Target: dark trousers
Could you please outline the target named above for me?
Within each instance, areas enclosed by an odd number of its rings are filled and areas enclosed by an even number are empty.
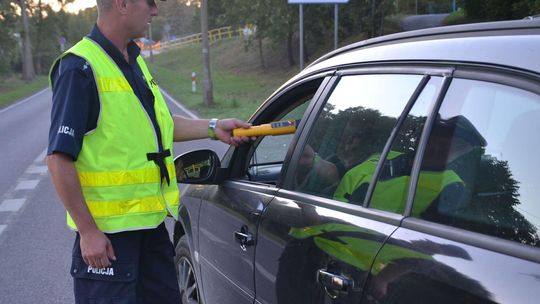
[[[105,303],[132,304],[155,303],[165,304],[170,303],[177,304],[181,302],[174,262],[174,250],[163,222],[158,228],[107,234],[112,244],[117,260],[112,262],[112,266],[105,268],[93,268],[85,264],[81,255],[79,234],[77,233],[73,249],[73,257],[71,271],[74,281],[75,300],[77,304],[100,304]]]

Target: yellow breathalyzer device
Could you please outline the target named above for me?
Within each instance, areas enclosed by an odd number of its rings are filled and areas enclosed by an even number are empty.
[[[279,121],[253,126],[250,128],[237,128],[233,130],[233,136],[245,136],[249,137],[254,136],[280,135],[281,135],[294,133],[298,124],[301,120],[286,120],[284,121]]]

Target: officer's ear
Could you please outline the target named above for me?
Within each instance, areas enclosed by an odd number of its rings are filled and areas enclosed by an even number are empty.
[[[127,14],[128,10],[128,2],[133,0],[111,0],[113,1],[113,5],[120,14],[125,15]]]

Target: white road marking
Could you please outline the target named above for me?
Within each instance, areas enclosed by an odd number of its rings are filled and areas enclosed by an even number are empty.
[[[26,173],[33,174],[42,174],[46,173],[48,169],[47,166],[30,166],[26,171]]]
[[[46,155],[47,149],[44,149],[36,158],[33,162],[18,179],[18,183],[16,185],[12,185],[6,192],[0,195],[0,212],[5,212],[7,216],[0,224],[0,236],[7,227],[9,222],[9,218],[19,212],[28,199],[25,196],[32,194],[27,192],[23,193],[17,193],[18,190],[32,190],[36,188],[43,176],[47,171],[47,166],[42,165]],[[39,174],[41,176],[36,176],[35,174]],[[37,94],[43,93],[41,92]]]
[[[46,149],[42,151],[34,161],[35,162],[40,162],[44,161],[47,151],[47,149]]]
[[[174,103],[175,105],[189,116],[192,118],[198,118],[198,116],[191,112],[181,104],[177,101],[165,91],[162,88],[161,90],[162,94],[164,95]]]
[[[25,180],[27,181],[22,181],[16,186],[15,190],[31,189],[35,189],[38,184],[40,180]]]
[[[24,199],[7,199],[3,201],[0,205],[0,212],[18,211],[23,205],[25,203],[26,199],[22,198]]]

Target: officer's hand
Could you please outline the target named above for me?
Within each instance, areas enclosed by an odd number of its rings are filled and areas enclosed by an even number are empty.
[[[81,254],[85,263],[90,266],[97,268],[103,268],[111,266],[111,261],[115,261],[116,259],[112,245],[109,239],[105,235],[104,233],[98,230],[90,232],[83,233],[80,234],[80,240]]]
[[[224,143],[236,146],[250,141],[255,139],[255,137],[248,137],[244,136],[240,137],[233,137],[232,134],[233,129],[238,128],[247,128],[251,127],[251,124],[242,121],[237,119],[220,119],[217,123],[215,133],[216,131],[216,137]]]

